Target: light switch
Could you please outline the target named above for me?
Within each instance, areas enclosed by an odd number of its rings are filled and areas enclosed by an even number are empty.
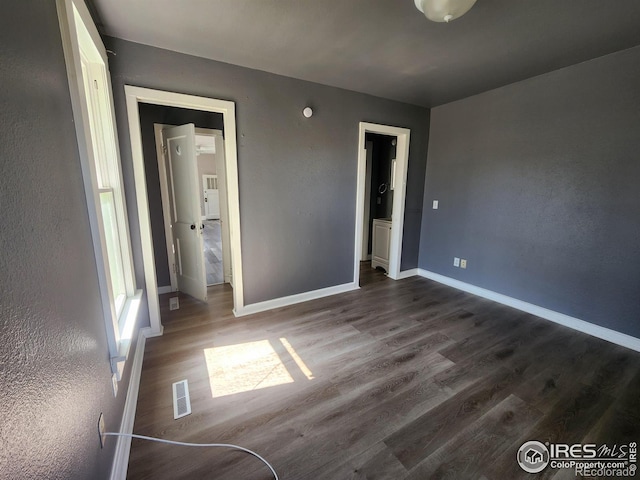
[[[454,257],[454,261],[453,263],[454,267],[459,267],[460,265],[460,258],[456,257]]]
[[[437,200],[433,200],[433,209],[438,209],[439,205],[439,201]]]

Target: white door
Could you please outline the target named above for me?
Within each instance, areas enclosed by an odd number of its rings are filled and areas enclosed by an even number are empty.
[[[205,217],[208,219],[220,219],[220,202],[218,184],[218,179],[217,175],[203,175],[203,185],[205,213]]]
[[[176,258],[176,272],[178,287],[180,291],[203,301],[207,301],[206,280],[204,261],[200,196],[193,193],[199,190],[199,183],[195,145],[195,124],[186,125],[164,129],[163,133],[172,192],[172,229]]]

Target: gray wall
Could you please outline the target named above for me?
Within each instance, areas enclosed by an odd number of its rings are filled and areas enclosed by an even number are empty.
[[[154,124],[181,125],[188,123],[194,123],[197,127],[215,129],[224,131],[222,114],[210,112],[197,111],[188,109],[148,104],[140,104],[139,110],[146,181],[150,210],[150,219],[155,257],[156,280],[158,286],[167,286],[171,284],[167,253],[159,175],[154,128]],[[125,150],[121,147],[122,160],[129,159],[129,165],[123,165],[123,172],[125,176],[125,184],[129,184],[129,205],[135,205],[135,196],[131,186],[133,182],[133,174],[127,177],[127,168],[132,169],[130,146]],[[118,118],[119,132],[129,127],[126,116]],[[130,227],[137,229],[137,219],[132,226],[135,216],[129,216]],[[139,282],[143,282],[141,262],[138,266]],[[133,241],[134,245],[139,245],[139,233],[137,239]],[[137,216],[137,211],[132,213]]]
[[[121,382],[117,399],[113,398],[108,352],[95,264],[56,8],[53,1],[26,0],[12,3],[0,17],[0,76],[2,83],[0,90],[0,215],[0,292],[0,440],[0,479],[108,479],[115,446],[113,439],[101,451],[96,431],[99,412],[104,412],[108,429],[113,431],[119,428],[129,375]]]
[[[432,113],[420,251],[420,267],[640,338],[640,46],[432,109]],[[453,256],[469,259],[468,270],[453,268]],[[441,201],[439,210],[430,209],[433,199]]]
[[[417,266],[425,165],[429,111],[423,108],[217,62],[107,37],[108,48],[116,53],[110,60],[125,177],[133,177],[123,86],[127,84],[236,101],[240,200],[245,303],[249,304],[353,281],[358,124],[361,120],[411,128],[411,137],[402,267],[406,269]],[[307,104],[314,108],[314,117],[306,120],[301,113]],[[136,263],[137,270],[141,275],[143,265]],[[134,225],[138,218],[132,216],[130,220]]]

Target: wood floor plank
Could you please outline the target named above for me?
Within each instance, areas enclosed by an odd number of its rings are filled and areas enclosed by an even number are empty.
[[[640,372],[636,372],[634,376],[629,383],[623,390],[618,393],[618,397],[613,403],[610,408],[606,411],[582,440],[583,443],[591,443],[613,445],[620,445],[632,442],[640,443],[640,411],[637,406],[640,401]]]
[[[182,441],[234,443],[255,450],[270,461],[283,479],[307,480],[328,479],[482,478],[486,480],[528,478],[515,461],[516,451],[526,439],[574,442],[585,440],[611,441],[638,437],[640,426],[640,354],[432,281],[417,277],[394,281],[363,263],[359,290],[244,317],[234,318],[232,292],[228,284],[208,288],[208,305],[176,292],[160,297],[164,336],[147,340],[134,429],[135,433]],[[128,479],[171,479],[270,480],[269,470],[253,457],[233,451],[181,448],[132,440]],[[189,380],[193,414],[173,421],[171,382]],[[169,311],[169,296],[180,297],[180,310]],[[549,478],[559,472],[548,471],[535,478]]]
[[[581,443],[592,443],[599,446],[605,444],[610,447],[615,446],[628,445],[633,442],[637,444],[640,437],[640,413],[637,408],[640,400],[640,372],[637,372],[634,377],[609,408],[582,440]],[[561,469],[553,476],[553,480],[576,479],[575,471],[569,469]]]
[[[407,479],[419,480],[427,478],[434,479],[445,479],[478,478],[493,466],[495,459],[505,452],[521,435],[522,430],[527,430],[541,417],[542,413],[528,406],[524,401],[513,395],[509,396],[489,410],[489,411],[452,438],[412,469]],[[513,478],[505,475],[493,478]]]
[[[591,386],[580,385],[576,391],[572,391],[563,396],[556,404],[552,410],[521,438],[520,444],[530,440],[536,440],[541,442],[574,444],[579,443],[589,430],[607,410],[613,402],[613,398]],[[517,478],[522,475],[522,471],[514,460],[519,446],[517,441],[494,465],[489,478]],[[536,478],[547,479],[553,477],[556,472],[550,468],[538,473]]]
[[[397,459],[388,449],[384,443],[379,442],[361,453],[355,455],[345,462],[342,462],[337,465],[324,465],[320,468],[310,473],[309,477],[318,480],[334,480],[338,479],[347,480],[379,480],[398,479],[405,478],[408,472]]]
[[[445,401],[435,409],[431,410],[415,421],[405,426],[386,439],[385,443],[407,469],[411,470],[423,460],[431,455],[444,443],[448,442],[469,425],[494,407],[509,395],[509,387],[514,383],[520,382],[521,378],[508,370],[500,369],[492,375],[474,384]]]

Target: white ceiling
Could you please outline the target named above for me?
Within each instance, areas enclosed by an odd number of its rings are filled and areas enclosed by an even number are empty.
[[[429,23],[415,7],[412,0],[91,0],[99,28],[105,34],[140,43],[419,105],[434,106],[619,50],[640,44],[640,0],[479,0],[468,14],[448,24]]]

